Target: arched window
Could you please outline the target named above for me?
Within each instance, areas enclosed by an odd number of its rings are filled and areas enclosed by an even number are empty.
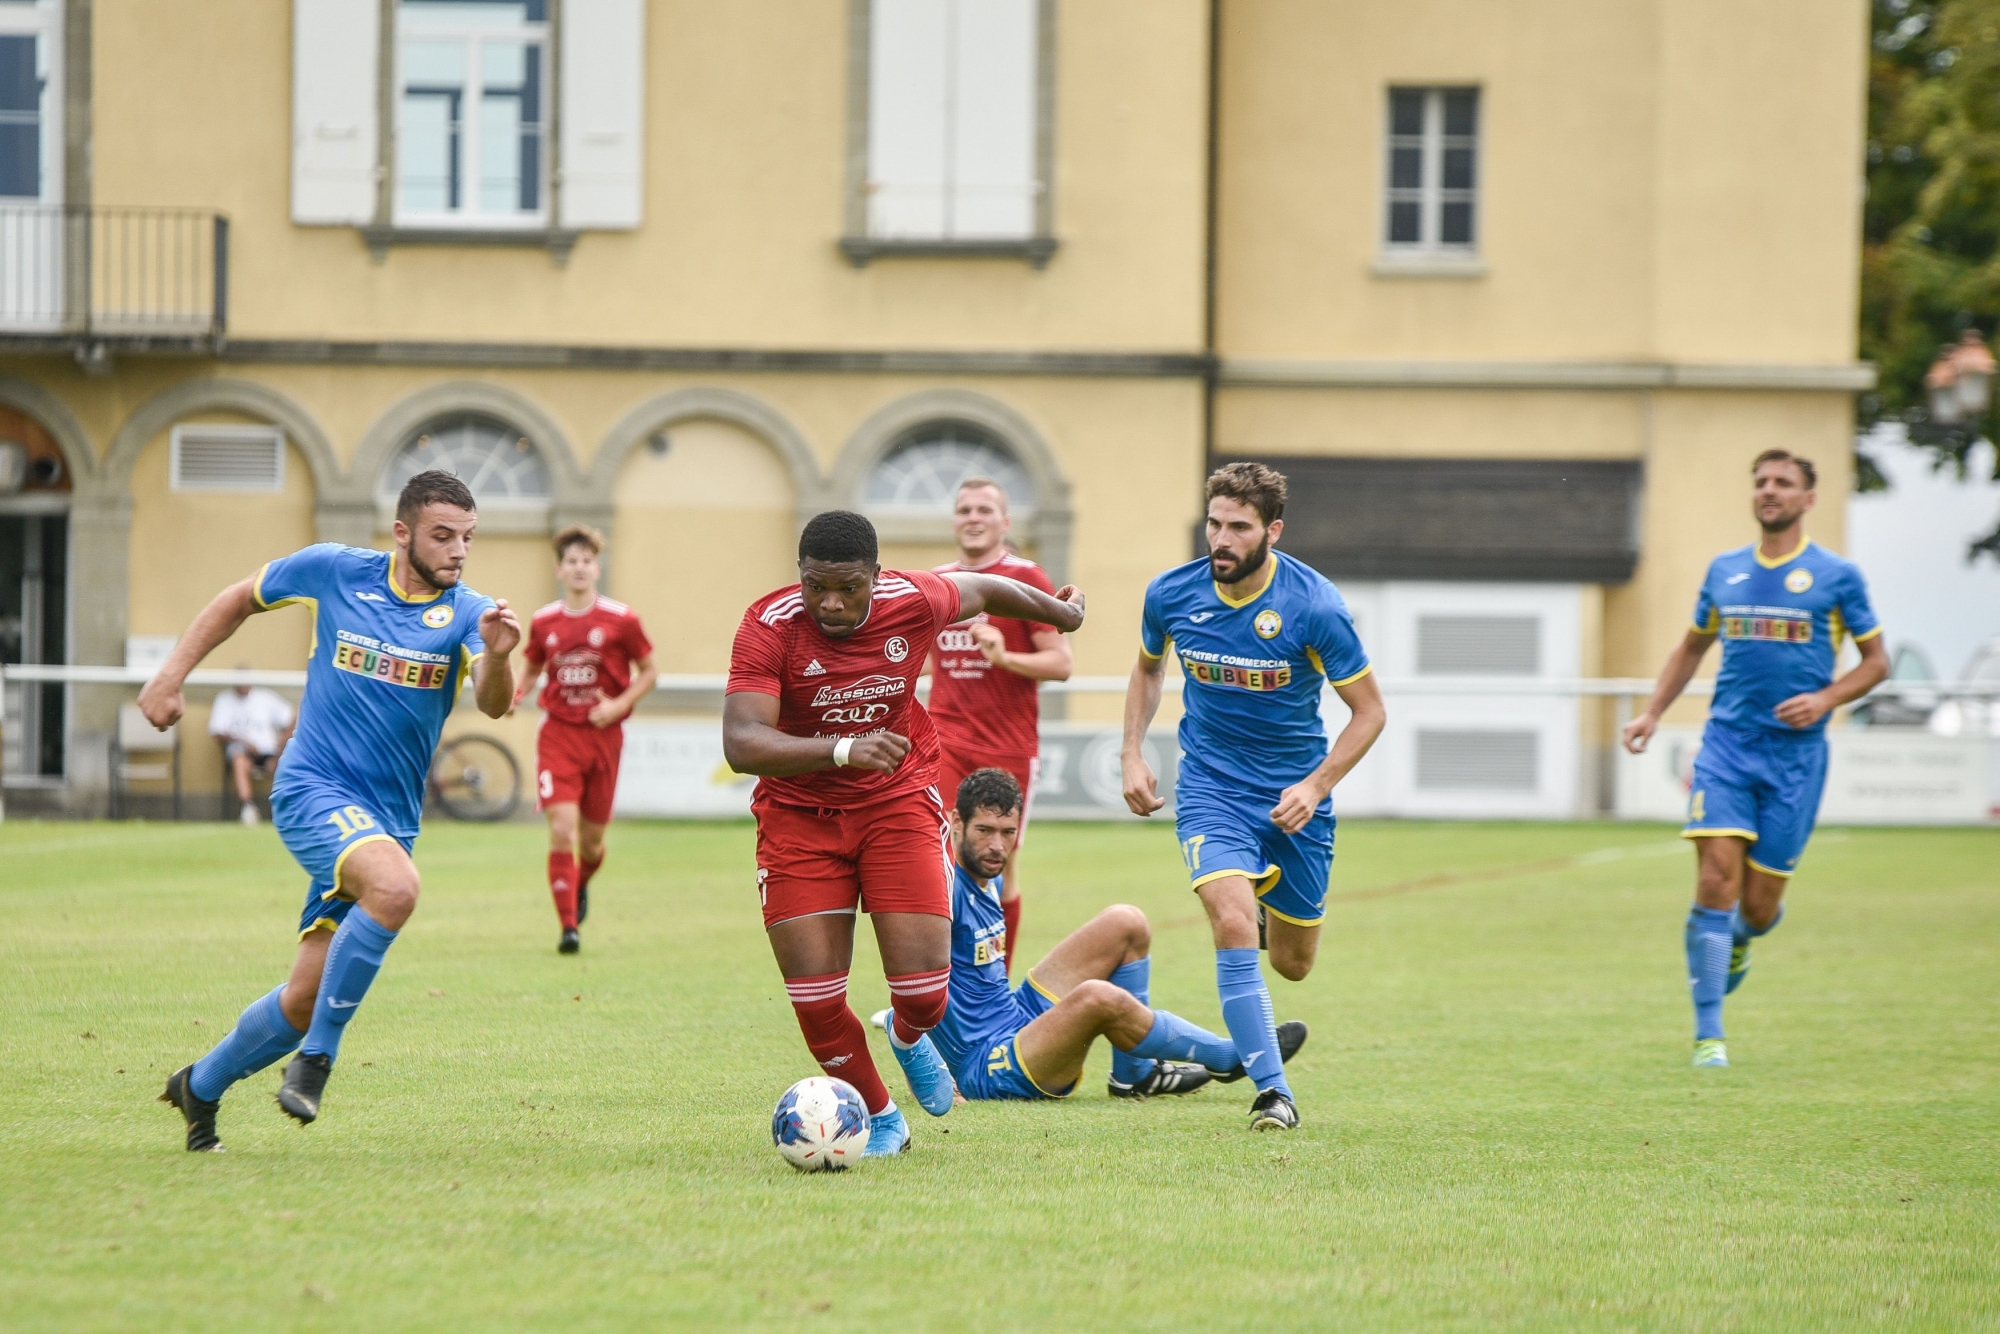
[[[419,472],[434,469],[449,471],[464,480],[481,506],[515,507],[546,506],[553,492],[550,468],[530,440],[517,429],[497,419],[477,414],[457,414],[428,422],[395,452],[381,476],[379,495],[391,504],[405,483]]]
[[[1037,497],[1033,480],[1005,445],[986,431],[962,422],[937,422],[918,427],[892,446],[875,466],[863,486],[862,502],[872,512],[913,515],[949,514],[959,484],[968,477],[981,476],[997,480],[1008,494],[1010,510],[1017,516],[1033,512]]]

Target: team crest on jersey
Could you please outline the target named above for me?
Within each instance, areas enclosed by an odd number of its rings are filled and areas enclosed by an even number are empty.
[[[1795,594],[1803,594],[1813,586],[1813,578],[1811,572],[1804,568],[1798,568],[1791,571],[1784,580],[1786,589]]]
[[[909,647],[907,640],[900,636],[893,636],[886,641],[884,648],[885,656],[892,662],[900,663],[908,657]]]
[[[1269,640],[1275,638],[1282,630],[1282,618],[1276,610],[1266,608],[1257,614],[1253,622],[1254,628],[1259,637]]]
[[[587,638],[590,645],[594,647],[602,646],[604,639],[604,630],[600,627],[593,627],[588,633]]]
[[[449,625],[455,616],[453,606],[440,604],[429,607],[422,614],[421,619],[424,625],[433,629],[441,629]]]

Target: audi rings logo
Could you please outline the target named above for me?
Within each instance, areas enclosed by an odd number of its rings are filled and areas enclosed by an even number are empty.
[[[833,709],[822,712],[821,721],[829,724],[864,725],[876,722],[889,714],[890,706],[881,702]]]
[[[907,640],[900,636],[893,636],[886,641],[884,648],[885,655],[889,661],[899,663],[905,660],[909,653],[909,646]]]
[[[939,651],[944,652],[971,653],[977,650],[977,643],[968,629],[951,628],[943,631],[938,635],[937,644]]]

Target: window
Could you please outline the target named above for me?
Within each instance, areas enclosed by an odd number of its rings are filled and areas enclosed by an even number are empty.
[[[56,117],[51,114],[51,93],[55,90],[54,63],[61,6],[53,3],[0,3],[0,199],[59,202],[59,181],[51,179],[51,166],[60,167],[62,153],[54,135]]]
[[[521,508],[546,506],[553,490],[549,469],[530,439],[500,420],[474,414],[464,414],[440,419],[425,426],[394,453],[380,480],[379,498],[392,505],[404,484],[419,472],[440,468],[463,478],[481,507]]]
[[[1039,160],[1041,6],[1038,0],[872,0],[869,27],[865,204],[864,225],[869,238],[926,241],[1024,240],[1046,231],[1045,164]]]
[[[396,152],[398,221],[435,224],[538,225],[546,219],[545,129],[547,25],[547,0],[403,0],[398,9],[398,138]]]
[[[922,515],[949,515],[960,481],[973,476],[989,477],[1000,483],[1008,495],[1010,511],[1017,517],[1033,512],[1036,496],[1035,485],[1008,449],[985,432],[962,423],[950,422],[923,426],[890,449],[867,478],[862,501],[870,511]]]
[[[175,491],[282,492],[284,484],[285,444],[282,432],[272,427],[188,424],[175,427],[171,434],[170,488]]]
[[[1479,90],[1471,88],[1392,88],[1389,93],[1386,181],[1385,249],[1392,254],[1472,255],[1477,245],[1477,171]]]

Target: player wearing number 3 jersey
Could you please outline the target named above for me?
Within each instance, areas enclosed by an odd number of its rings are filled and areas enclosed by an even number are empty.
[[[313,641],[296,736],[284,752],[272,792],[273,824],[311,880],[299,924],[300,944],[290,979],[248,1007],[223,1041],[196,1063],[174,1072],[162,1097],[185,1115],[189,1150],[219,1150],[214,1120],[225,1089],[297,1048],[277,1098],[282,1109],[301,1123],[313,1122],[344,1031],[416,902],[419,881],[409,854],[419,830],[427,770],[444,722],[468,673],[482,713],[500,718],[514,702],[510,653],[521,637],[518,621],[506,605],[465,588],[460,579],[478,517],[469,488],[450,473],[431,471],[412,477],[399,498],[390,554],[322,543],[269,563],[255,576],[225,590],[199,615],[140,697],[140,708],[156,727],[170,727],[184,711],[181,686],[191,669],[253,614],[300,603],[313,615]]]
[[[752,808],[757,820],[757,883],[766,930],[807,1044],[823,1070],[856,1086],[872,1113],[869,1155],[897,1152],[908,1144],[909,1131],[874,1066],[862,1026],[846,1001],[856,911],[871,915],[892,999],[891,1044],[918,1101],[933,1115],[943,1115],[953,1103],[951,1077],[928,1035],[946,1009],[950,966],[949,843],[938,783],[938,742],[915,688],[929,646],[943,627],[987,612],[1076,629],[1083,621],[1083,597],[1071,587],[1053,596],[1007,579],[980,574],[882,571],[874,528],[859,514],[836,510],[814,517],[799,539],[800,584],[774,592],[750,606],[736,635],[725,698],[724,749],[732,769],[761,776]]]

